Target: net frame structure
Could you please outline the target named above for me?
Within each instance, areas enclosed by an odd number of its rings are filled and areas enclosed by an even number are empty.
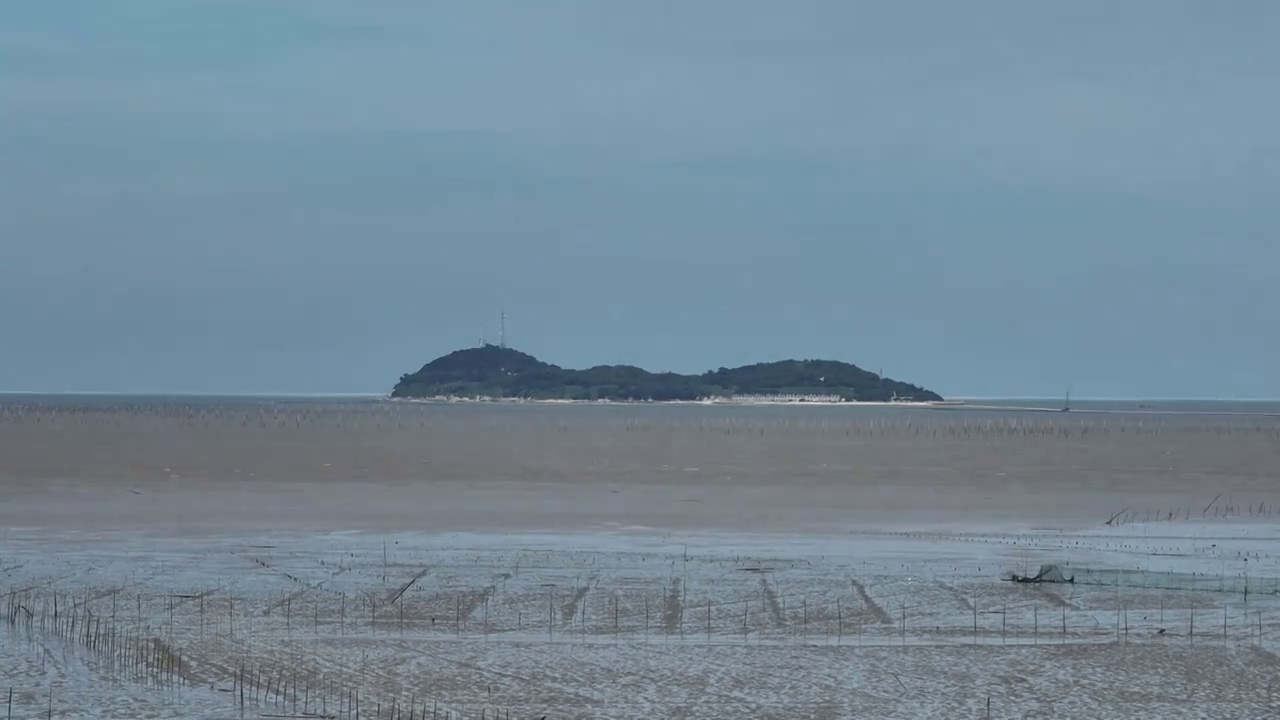
[[[1197,573],[1132,569],[1093,568],[1051,563],[1045,563],[1034,575],[1010,573],[1010,581],[1025,583],[1063,583],[1092,586],[1103,586],[1160,590],[1221,593],[1245,595],[1256,594],[1271,595],[1280,593],[1280,578],[1252,576],[1247,574]]]

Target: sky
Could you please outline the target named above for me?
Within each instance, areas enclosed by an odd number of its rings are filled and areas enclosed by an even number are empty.
[[[1280,398],[1280,42],[1280,4],[1267,0],[1034,3],[819,0],[539,0],[65,0],[0,6],[0,390],[207,393],[380,392],[437,355],[498,337],[499,313],[506,309],[508,344],[565,367],[623,363],[684,372],[794,357],[844,360],[954,396],[1037,397]]]

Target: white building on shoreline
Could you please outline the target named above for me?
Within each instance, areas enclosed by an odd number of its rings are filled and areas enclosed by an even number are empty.
[[[734,395],[728,398],[728,402],[739,404],[766,404],[789,403],[839,403],[845,401],[840,395],[800,394],[747,394],[745,395]]]

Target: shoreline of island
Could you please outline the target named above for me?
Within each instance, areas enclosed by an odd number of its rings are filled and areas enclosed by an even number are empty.
[[[729,399],[689,400],[619,400],[537,399],[513,397],[405,397],[383,396],[384,400],[395,403],[430,405],[511,405],[545,407],[650,407],[751,408],[842,408],[854,410],[885,409],[947,411],[980,414],[985,413],[1083,416],[1188,416],[1280,418],[1280,413],[1260,411],[1194,410],[1183,409],[1171,410],[1152,408],[1072,408],[1066,412],[1061,407],[1039,406],[978,404],[962,400],[925,401],[837,401],[833,402],[761,401],[737,401]]]
[[[413,397],[386,396],[387,400],[399,403],[434,404],[466,404],[477,405],[496,404],[562,406],[656,406],[742,407],[893,407],[906,409],[915,408],[966,408],[964,401],[943,400],[937,401],[781,400],[762,399],[738,400],[727,398],[714,398],[695,400],[672,400],[560,399],[509,397],[473,397],[451,396]]]

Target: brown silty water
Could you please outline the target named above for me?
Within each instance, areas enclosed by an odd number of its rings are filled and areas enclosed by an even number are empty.
[[[1272,417],[994,413],[866,408],[711,408],[695,406],[547,406],[243,402],[61,407],[9,404],[0,413],[0,480],[6,500],[0,504],[0,523],[11,526],[240,529],[559,530],[628,527],[807,533],[892,525],[1094,525],[1124,508],[1155,514],[1199,513],[1219,492],[1240,507],[1280,502],[1280,421]]]

